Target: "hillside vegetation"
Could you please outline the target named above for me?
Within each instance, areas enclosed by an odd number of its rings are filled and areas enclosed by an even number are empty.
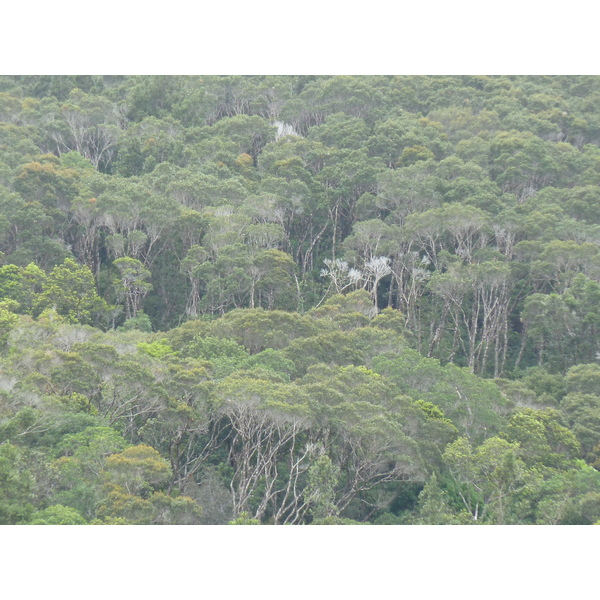
[[[235,76],[0,76],[0,524],[593,524],[600,521],[600,92],[599,77]]]

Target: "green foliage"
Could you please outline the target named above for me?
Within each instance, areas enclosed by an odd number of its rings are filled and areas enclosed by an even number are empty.
[[[284,355],[292,361],[300,374],[304,374],[310,366],[319,363],[343,365],[353,364],[358,365],[363,362],[363,355],[354,343],[355,337],[352,333],[333,332],[327,334],[296,340],[289,344],[284,350]]]
[[[230,525],[259,525],[261,524],[258,519],[254,519],[249,517],[248,513],[242,512],[237,518],[233,520],[228,523]]]
[[[214,377],[219,378],[224,377],[242,367],[248,355],[247,350],[242,346],[233,340],[215,337],[216,336],[196,336],[189,345],[185,348],[185,354],[194,358],[209,361],[214,365]]]
[[[17,315],[13,313],[17,310],[18,304],[14,301],[9,300],[7,301],[0,301],[0,347],[4,347],[8,339],[10,332],[15,326],[19,320]]]
[[[509,522],[514,518],[521,518],[518,514],[518,503],[520,494],[529,487],[536,489],[538,475],[535,470],[529,471],[519,456],[519,444],[509,442],[498,437],[489,437],[478,449],[473,449],[466,438],[460,438],[448,446],[444,454],[444,460],[456,486],[456,491],[473,521],[481,520],[497,524]]]
[[[137,348],[144,353],[145,353],[154,358],[159,359],[174,353],[173,349],[163,340],[150,343],[141,342],[137,344]]]
[[[0,524],[16,524],[26,522],[34,510],[33,497],[34,482],[32,474],[27,467],[25,459],[19,448],[8,443],[2,443],[0,447]]]
[[[86,523],[85,519],[75,509],[59,505],[53,505],[41,511],[38,511],[32,515],[28,523],[32,525],[85,525]]]
[[[243,368],[263,368],[277,373],[286,375],[288,379],[296,375],[296,368],[293,362],[287,359],[282,352],[271,348],[267,348],[261,352],[250,356],[244,359],[240,364]]]
[[[129,318],[117,329],[124,331],[129,331],[136,330],[148,333],[152,333],[152,323],[149,317],[142,311],[138,311],[137,316]]]
[[[196,525],[201,523],[202,511],[201,507],[191,498],[183,496],[175,497],[169,496],[161,492],[156,492],[151,495],[150,500],[154,509],[154,514],[152,524],[171,525]]]
[[[310,506],[310,512],[313,517],[313,522],[327,519],[329,517],[335,517],[339,511],[334,503],[335,493],[335,488],[338,482],[339,476],[339,468],[332,464],[331,459],[326,455],[321,455],[309,469],[308,474],[308,484],[305,490],[306,501]]]
[[[407,393],[418,399],[428,401],[441,408],[443,412],[462,433],[470,438],[481,440],[492,432],[497,431],[503,422],[502,414],[507,410],[506,401],[498,389],[492,382],[483,380],[473,375],[466,369],[459,368],[452,364],[442,367],[437,360],[423,358],[415,351],[407,349],[398,355],[383,354],[373,359],[373,369],[393,381],[403,393]]]
[[[408,523],[422,525],[447,525],[468,524],[467,520],[463,518],[451,507],[448,493],[443,490],[439,485],[434,472],[431,477],[419,495],[416,516]]]
[[[359,522],[352,519],[344,518],[336,516],[329,516],[322,518],[313,520],[310,524],[313,525],[369,525],[370,523]]]
[[[55,267],[42,284],[42,292],[36,297],[33,308],[34,317],[40,315],[44,310],[52,309],[65,318],[68,322],[86,324],[96,322],[101,314],[108,309],[106,302],[98,296],[95,286],[93,275],[87,266],[79,265],[71,259],[67,259],[60,265]]]
[[[566,472],[559,472],[544,482],[541,489],[539,501],[536,508],[537,524],[555,524],[578,525],[595,523],[598,512],[598,506],[600,478],[598,471],[587,465],[580,460],[577,467]]]
[[[512,416],[505,431],[501,436],[520,445],[520,455],[527,462],[531,462],[539,467],[544,466],[559,468],[565,468],[574,459],[579,457],[580,451],[580,446],[574,434],[561,423],[561,415],[556,410],[548,409],[541,411],[530,409],[523,409]]]
[[[510,523],[587,524],[598,522],[600,447],[600,249],[600,163],[599,78],[563,76],[5,76],[0,94],[0,474],[0,522],[11,523],[193,524],[198,523],[350,524],[361,523]]]
[[[97,475],[104,466],[105,458],[123,449],[128,445],[122,436],[112,429],[107,427],[88,427],[78,433],[65,435],[58,446],[58,450],[66,457],[71,457],[72,461],[76,461],[81,468],[88,471],[90,475]]]
[[[129,257],[123,257],[112,262],[119,271],[120,277],[116,282],[116,286],[119,296],[125,299],[126,315],[127,319],[136,318],[141,308],[141,302],[146,295],[152,288],[152,284],[146,281],[151,276],[151,272],[143,266],[139,260]]]

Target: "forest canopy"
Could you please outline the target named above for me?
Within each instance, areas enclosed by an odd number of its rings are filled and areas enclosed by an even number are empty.
[[[600,78],[594,76],[0,76],[0,524],[595,524],[600,520]]]

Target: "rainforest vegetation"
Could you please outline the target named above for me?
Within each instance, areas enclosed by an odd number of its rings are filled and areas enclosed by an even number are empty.
[[[0,524],[596,524],[600,517],[600,77],[585,76],[0,76]]]

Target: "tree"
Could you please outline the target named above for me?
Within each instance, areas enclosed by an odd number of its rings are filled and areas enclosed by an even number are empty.
[[[80,515],[78,511],[72,508],[59,505],[53,505],[41,511],[38,511],[32,515],[29,521],[29,524],[34,525],[83,525],[87,524],[84,518]]]
[[[444,459],[448,469],[457,486],[457,493],[474,521],[487,520],[497,524],[503,524],[511,519],[511,503],[520,491],[526,487],[531,477],[528,473],[523,462],[518,456],[519,446],[497,437],[490,437],[474,451],[466,438],[460,438],[448,446],[444,454]]]
[[[248,153],[255,161],[262,149],[267,143],[275,138],[275,131],[274,127],[261,117],[244,115],[239,114],[230,118],[220,120],[212,127],[213,135],[226,137],[234,142],[237,146],[237,154]]]
[[[327,117],[322,125],[316,126],[311,128],[308,133],[308,139],[314,140],[322,143],[328,147],[334,147],[354,149],[364,147],[369,134],[369,129],[365,122],[362,118],[347,115],[343,113],[336,113]]]
[[[600,395],[577,392],[573,392],[566,395],[562,401],[561,408],[566,416],[567,422],[571,430],[581,445],[582,455],[588,462],[593,463],[596,459],[597,448],[600,431]]]
[[[18,305],[13,301],[0,301],[0,347],[4,347],[7,343],[10,332],[18,322],[18,316],[13,312]]]
[[[345,252],[345,256],[349,259],[353,259],[355,267],[367,263],[371,260],[382,255],[388,255],[393,242],[394,236],[398,235],[397,229],[387,225],[379,219],[372,219],[367,221],[360,221],[354,225],[352,234],[344,239],[343,246]]]
[[[310,411],[300,390],[289,385],[279,384],[253,378],[241,378],[232,376],[221,383],[216,392],[219,399],[218,413],[225,418],[223,425],[232,429],[227,444],[232,472],[230,487],[232,494],[234,515],[250,511],[254,518],[261,519],[269,508],[275,522],[296,522],[306,509],[298,483],[312,452],[310,444],[306,444],[302,434],[307,428],[311,419]]]
[[[33,502],[34,498],[33,493],[34,483],[32,474],[27,467],[23,454],[19,448],[9,443],[2,443],[0,449],[0,524],[15,524],[26,522],[34,509]]]
[[[511,192],[516,194],[520,202],[524,201],[541,188],[552,184],[557,179],[557,165],[550,151],[548,143],[543,141],[531,132],[504,131],[499,133],[493,138],[490,148],[492,163],[491,175],[501,186],[503,192]]]
[[[408,148],[420,147],[429,150],[428,155],[441,158],[447,147],[447,143],[444,139],[445,135],[440,132],[441,126],[427,118],[417,119],[409,113],[405,113],[402,117],[398,117],[379,122],[374,129],[373,134],[368,143],[370,154],[374,156],[381,156],[389,167],[393,168],[397,166],[409,164],[405,157],[404,161],[400,160],[403,152]]]
[[[295,277],[295,265],[290,255],[275,249],[269,249],[258,253],[254,259],[252,267],[253,281],[251,292],[250,308],[255,308],[255,290],[258,294],[257,305],[264,305],[269,310],[277,308],[290,308],[298,305],[300,298],[295,298],[297,281]]]
[[[320,273],[321,277],[327,277],[331,279],[329,286],[323,300],[326,298],[333,284],[336,293],[340,294],[347,289],[358,286],[363,279],[362,272],[354,268],[350,268],[348,262],[338,259],[324,259],[324,263],[326,268],[322,269]]]
[[[381,280],[391,273],[390,260],[388,257],[382,256],[371,258],[364,266],[366,283],[370,288],[370,295],[375,307],[377,307],[378,301],[378,291]]]
[[[337,516],[338,510],[334,503],[335,495],[335,487],[338,485],[340,467],[333,465],[330,458],[326,455],[321,455],[311,466],[308,471],[308,483],[304,492],[306,500],[310,507],[309,511],[314,519],[324,519],[331,516]]]
[[[125,300],[125,304],[126,318],[128,319],[136,317],[140,309],[144,298],[153,287],[147,280],[151,276],[151,272],[143,266],[139,260],[129,257],[123,257],[112,262],[119,269],[120,277],[117,284],[117,288],[121,298]]]
[[[198,316],[200,299],[201,298],[200,291],[201,280],[198,276],[200,267],[208,259],[208,254],[205,249],[195,243],[190,248],[181,264],[181,270],[188,278],[191,287],[186,306],[186,312],[189,316],[193,317]]]
[[[599,472],[582,461],[578,461],[576,467],[567,471],[558,472],[542,484],[536,507],[535,515],[537,524],[560,524],[573,525],[592,524],[597,522],[598,514],[598,502],[600,491],[600,476]]]
[[[538,356],[538,365],[543,367],[547,362],[550,369],[563,371],[568,365],[569,356],[565,351],[573,340],[574,336],[574,316],[565,303],[563,297],[557,294],[532,294],[526,298],[521,316],[524,326],[526,338],[534,343]]]
[[[99,475],[103,468],[107,457],[125,449],[128,445],[124,438],[111,428],[105,427],[88,427],[81,432],[64,436],[58,447],[64,456],[71,457],[73,462],[77,462],[87,477],[93,478]]]
[[[113,158],[120,132],[119,123],[119,114],[112,103],[105,98],[88,94],[78,89],[73,89],[69,95],[69,99],[61,108],[62,120],[57,120],[50,124],[50,134],[56,145],[56,149],[59,153],[77,150],[81,155],[90,160],[95,169],[108,169]]]
[[[78,265],[73,259],[67,259],[60,265],[56,266],[42,283],[42,292],[35,299],[33,309],[35,317],[47,309],[54,309],[57,313],[66,318],[68,322],[84,324],[98,322],[103,312],[107,312],[108,306],[104,300],[98,296],[93,275],[87,266]]]
[[[112,454],[106,458],[103,474],[105,481],[114,486],[124,488],[129,495],[146,495],[152,490],[157,488],[166,483],[171,474],[170,466],[155,449],[143,444],[132,446],[117,454]]]
[[[551,409],[537,410],[526,408],[514,414],[511,418],[506,429],[500,436],[513,443],[517,442],[520,446],[519,455],[526,463],[539,469],[543,466],[551,468],[568,468],[580,454],[580,445],[572,431],[562,424],[563,419],[558,411]]]
[[[435,473],[432,473],[431,477],[419,495],[416,515],[408,522],[412,524],[423,525],[450,525],[465,524],[454,509],[450,506],[450,498],[447,492],[440,487]]]

